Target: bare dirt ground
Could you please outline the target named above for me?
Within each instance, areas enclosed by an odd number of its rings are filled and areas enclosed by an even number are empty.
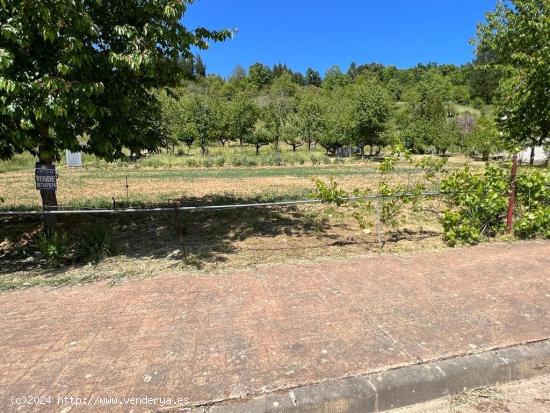
[[[186,398],[185,405],[247,396],[407,365],[550,338],[550,284],[547,276],[550,263],[550,242],[542,241],[449,250],[440,253],[422,252],[406,256],[387,255],[338,263],[279,265],[264,265],[250,271],[238,271],[215,277],[170,273],[153,278],[112,286],[102,283],[80,287],[32,288],[0,294],[0,411],[8,412],[21,410],[13,396],[53,396],[50,404],[22,408],[27,412],[57,412],[69,406],[59,404],[58,397],[71,396],[85,398],[161,397]],[[107,412],[129,411],[128,405],[118,404],[89,406],[74,411]],[[157,410],[160,406],[132,406],[134,412]]]
[[[546,375],[531,380],[490,388],[480,389],[466,392],[446,398],[405,408],[392,410],[391,413],[478,413],[482,412],[499,413],[550,413],[550,376]]]

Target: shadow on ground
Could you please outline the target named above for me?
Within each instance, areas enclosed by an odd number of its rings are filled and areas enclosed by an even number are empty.
[[[42,228],[41,217],[12,217],[0,220],[0,289],[11,289],[26,284],[30,277],[38,277],[56,285],[67,283],[117,277],[128,272],[138,273],[163,271],[175,267],[190,268],[207,271],[243,268],[263,263],[285,262],[295,260],[314,260],[320,258],[344,258],[371,251],[379,251],[381,247],[375,230],[368,232],[359,230],[351,209],[347,211],[324,205],[315,204],[290,207],[257,207],[221,210],[179,211],[179,236],[176,212],[96,215],[64,215],[59,217],[59,228],[67,233],[73,244],[82,237],[82,232],[93,225],[110,228],[116,255],[101,269],[111,271],[106,275],[100,275],[96,269],[82,262],[75,262],[69,249],[65,264],[56,268],[46,265],[36,246]],[[403,247],[413,249],[439,242],[441,233],[436,230],[419,227],[412,218],[413,225],[399,229],[387,228],[382,237],[384,251],[397,250]],[[221,196],[180,200],[180,205],[185,206],[261,203],[261,199]],[[15,275],[19,281],[9,281]],[[60,284],[53,279],[61,279]]]
[[[77,240],[83,228],[96,225],[110,228],[117,248],[117,255],[131,258],[168,259],[181,262],[186,254],[192,264],[200,268],[205,262],[222,261],[226,259],[227,254],[235,254],[237,250],[234,244],[252,237],[273,238],[282,235],[295,238],[314,235],[332,237],[326,234],[326,219],[320,218],[294,207],[265,207],[214,211],[205,211],[179,212],[180,227],[182,235],[181,240],[178,231],[178,225],[175,212],[108,215],[65,215],[59,217],[59,228],[66,232],[72,240]],[[36,239],[42,231],[41,219],[37,217],[12,217],[3,219],[0,231],[0,258],[4,264],[0,268],[0,276],[17,271],[36,271],[51,274],[62,272],[68,267],[78,266],[80,264],[67,261],[69,265],[56,269],[46,267],[40,259],[36,246]],[[181,202],[181,206],[212,205],[223,205],[260,202],[259,200],[227,197],[209,197],[203,198],[187,199]]]

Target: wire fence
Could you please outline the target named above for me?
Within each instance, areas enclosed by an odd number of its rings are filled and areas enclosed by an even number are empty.
[[[175,209],[182,212],[191,211],[215,211],[248,208],[280,207],[310,204],[320,204],[324,202],[322,199],[304,199],[298,200],[234,204],[217,205],[186,206],[179,203],[175,203],[170,207],[166,206],[162,207],[148,208],[115,208],[110,209],[104,208],[66,209],[63,206],[51,207],[52,209],[17,211],[0,211],[0,216],[31,216],[54,215],[83,214],[122,214],[145,213],[173,213]],[[355,201],[384,199],[395,198],[401,198],[414,195],[419,195],[426,197],[444,195],[439,189],[435,191],[428,191],[417,194],[411,192],[407,192],[391,195],[372,195],[345,197],[340,198],[343,201]]]

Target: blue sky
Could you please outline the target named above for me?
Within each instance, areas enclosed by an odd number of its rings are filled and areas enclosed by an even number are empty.
[[[338,65],[345,71],[351,62],[392,64],[402,68],[430,62],[462,64],[471,61],[473,57],[473,49],[469,41],[475,34],[476,24],[483,20],[484,13],[495,8],[496,0],[341,0],[337,1],[319,0],[197,0],[189,8],[182,21],[189,28],[200,26],[211,28],[237,28],[238,32],[235,38],[219,44],[213,44],[209,50],[200,52],[208,72],[228,76],[238,63],[246,68],[257,61],[270,65],[281,62],[296,70],[304,72],[309,66],[323,73],[333,65]]]

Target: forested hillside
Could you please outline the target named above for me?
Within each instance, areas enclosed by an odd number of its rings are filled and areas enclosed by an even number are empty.
[[[487,57],[480,57],[477,62],[461,66],[430,64],[404,69],[374,63],[362,65],[352,63],[346,72],[335,66],[322,75],[313,69],[308,69],[305,74],[294,71],[285,64],[277,64],[271,67],[257,62],[247,69],[237,65],[228,79],[208,73],[200,56],[178,62],[185,71],[185,79],[177,88],[159,92],[168,135],[168,145],[181,144],[200,146],[202,153],[207,154],[209,145],[231,143],[254,145],[259,152],[262,146],[272,145],[276,148],[286,145],[295,150],[299,147],[317,145],[324,147],[329,154],[335,154],[340,147],[355,146],[363,155],[377,153],[385,146],[401,144],[416,153],[446,153],[450,150],[479,153],[486,157],[502,148],[494,122],[491,106],[500,77],[497,70],[483,65]]]

